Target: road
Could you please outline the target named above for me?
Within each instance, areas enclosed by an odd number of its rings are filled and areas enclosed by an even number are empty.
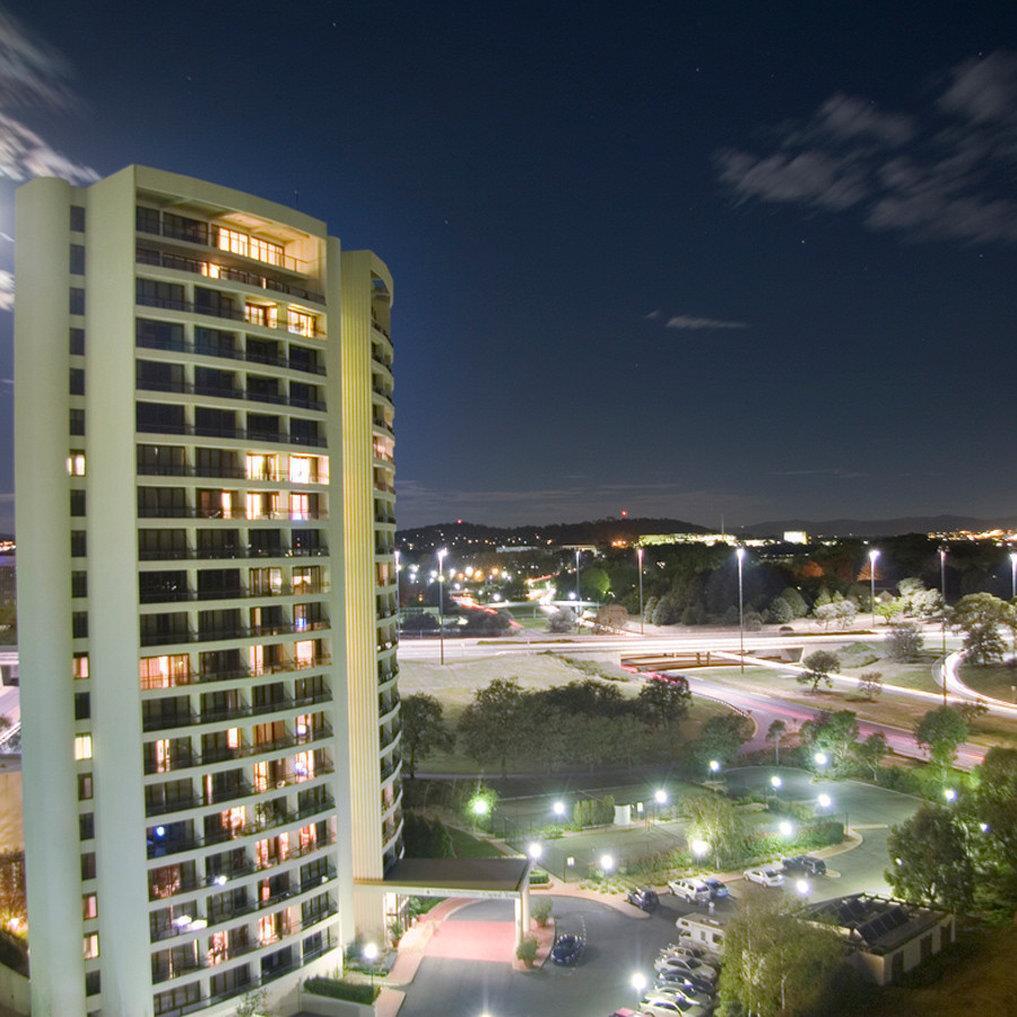
[[[724,702],[738,710],[750,714],[756,725],[756,732],[748,748],[759,749],[770,747],[765,738],[766,731],[773,720],[780,719],[798,727],[803,721],[815,719],[823,710],[784,700],[774,695],[765,696],[740,690],[711,680],[698,671],[684,672],[693,694],[702,694]],[[863,738],[874,733],[882,734],[893,751],[900,755],[923,760],[928,760],[928,753],[917,744],[913,735],[905,729],[860,719],[859,730]],[[966,742],[958,749],[956,765],[962,769],[970,770],[984,759],[985,748]]]

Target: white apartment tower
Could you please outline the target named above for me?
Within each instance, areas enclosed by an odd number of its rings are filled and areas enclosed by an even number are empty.
[[[357,880],[378,880],[402,852],[394,544],[391,276],[371,252],[343,252],[322,221],[238,191],[135,165],[84,189],[47,177],[23,185],[17,197],[15,411],[20,665],[32,1016],[37,1017],[145,1017],[231,1013],[239,995],[260,986],[285,1002],[302,976],[337,966],[339,949],[357,936],[384,936],[384,898],[354,890]]]

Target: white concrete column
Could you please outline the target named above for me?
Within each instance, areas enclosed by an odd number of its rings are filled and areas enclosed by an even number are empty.
[[[19,188],[16,201],[15,443],[18,558],[18,605],[24,795],[23,811],[31,957],[31,1006],[33,1017],[77,1017],[85,1012],[80,854],[76,768],[73,751],[75,726],[72,681],[70,511],[67,467],[69,396],[69,213],[72,189],[63,181],[42,177]]]

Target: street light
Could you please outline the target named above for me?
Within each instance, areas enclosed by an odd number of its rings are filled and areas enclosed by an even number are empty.
[[[579,548],[576,548],[575,554],[576,560],[576,596],[577,604],[581,612],[580,570],[580,560],[581,552]]]
[[[775,790],[780,788],[783,782],[781,777],[777,775],[770,776],[770,784]]]
[[[946,801],[951,803],[955,801],[957,797],[957,791],[952,788],[945,788],[943,794]]]
[[[800,878],[796,881],[795,886],[796,892],[803,897],[805,897],[809,894],[811,887],[807,879]]]
[[[721,765],[719,761],[715,759],[711,759],[709,762],[709,769],[711,773],[716,773],[720,771]]]
[[[560,817],[564,816],[566,809],[565,802],[558,800],[553,803],[552,810],[555,815]]]
[[[742,547],[737,547],[736,552],[738,571],[739,622],[739,640],[740,670],[743,675],[744,672],[744,623],[743,600],[743,561],[745,554],[745,549]]]
[[[476,797],[472,802],[470,807],[472,812],[476,817],[481,818],[487,815],[489,811],[489,804],[486,798],[480,797]]]
[[[1017,599],[1017,552],[1011,552],[1009,556],[1011,565],[1011,593],[1012,599]]]
[[[875,573],[876,561],[881,553],[876,549],[871,549],[868,554],[870,565],[870,603],[872,623],[873,630],[876,625],[875,614],[876,609],[875,600]]]
[[[364,959],[370,966],[370,976],[372,993],[373,995],[374,971],[374,965],[379,953],[378,946],[372,942],[368,942],[363,948],[362,955]]]
[[[827,754],[822,751],[818,751],[814,754],[813,758],[816,765],[821,767],[826,765],[829,760]]]
[[[691,841],[689,845],[690,849],[695,857],[700,858],[704,857],[709,851],[709,843],[703,839],[697,838]]]
[[[437,551],[438,567],[438,571],[439,619],[440,665],[444,665],[444,634],[443,611],[443,597],[444,579],[443,562],[448,553],[447,549],[444,548]]]
[[[640,972],[636,972],[631,975],[630,983],[633,989],[641,996],[647,985],[647,979],[645,975]]]
[[[601,869],[605,874],[611,872],[615,866],[615,861],[612,855],[605,853],[599,859]]]
[[[659,805],[667,804],[668,796],[666,790],[662,789],[657,789],[654,793],[655,802]]]
[[[637,547],[636,551],[638,566],[639,596],[640,614],[640,634],[644,636],[644,613],[643,590],[643,557],[644,549],[641,547]]]
[[[832,801],[831,797],[825,793],[820,793],[817,798],[817,802],[820,808],[826,809],[830,808]]]
[[[789,838],[793,832],[793,824],[788,820],[782,820],[778,825],[778,829],[781,835]]]
[[[539,860],[542,855],[542,846],[536,842],[531,842],[527,848],[527,853],[530,858],[535,861]]]
[[[947,706],[946,657],[946,562],[947,550],[944,546],[939,551],[941,583],[942,615],[942,687],[944,708]]]

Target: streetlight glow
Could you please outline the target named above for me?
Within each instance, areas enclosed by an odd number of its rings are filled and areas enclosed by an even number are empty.
[[[824,752],[818,750],[814,755],[813,759],[817,766],[824,766],[828,763],[829,759],[828,755]]]
[[[542,855],[542,846],[536,842],[531,842],[527,848],[527,852],[530,858],[535,861],[539,859]]]
[[[770,782],[771,786],[775,789],[779,789],[782,785],[782,779],[779,775],[774,775],[770,777]]]
[[[365,960],[373,963],[377,958],[379,954],[378,946],[373,942],[368,942],[363,948],[363,956]]]
[[[698,858],[704,857],[709,852],[709,843],[702,839],[698,838],[692,840],[689,845],[691,851],[694,856]]]
[[[788,837],[792,835],[793,831],[793,827],[791,822],[787,820],[782,820],[778,826],[779,831],[782,836]]]
[[[818,794],[817,802],[820,807],[826,809],[830,807],[832,803],[831,797],[825,793]]]
[[[659,805],[666,804],[668,797],[667,792],[663,789],[657,789],[654,793],[655,802]]]
[[[613,856],[610,854],[603,854],[600,858],[600,867],[605,873],[613,870],[615,862]]]
[[[552,810],[556,816],[564,816],[566,809],[565,802],[558,800],[553,803]]]
[[[715,773],[719,771],[721,765],[718,760],[713,759],[709,761],[709,768],[710,772]]]
[[[875,617],[875,612],[876,608],[875,599],[875,581],[876,561],[880,554],[879,550],[872,548],[868,553],[870,565],[870,603],[872,623],[874,629],[876,624]]]
[[[805,879],[801,878],[796,881],[795,886],[796,892],[802,896],[807,896],[811,888],[809,882]]]
[[[736,552],[738,571],[739,624],[739,645],[740,671],[744,674],[744,628],[743,575],[743,562],[745,554],[745,547],[737,547]]]
[[[443,562],[448,553],[447,547],[437,550],[438,567],[437,572],[439,607],[439,634],[440,656],[440,664],[444,665],[444,629],[443,612],[444,608],[443,604],[444,598],[443,593],[444,585]]]
[[[473,814],[479,817],[487,815],[489,811],[489,803],[485,798],[479,797],[474,799],[470,806]]]
[[[640,615],[640,634],[644,635],[644,624],[645,620],[644,615],[643,584],[643,558],[644,550],[640,545],[636,550],[638,566],[638,576]]]
[[[647,985],[647,978],[642,972],[637,972],[632,974],[630,981],[633,988],[636,992],[641,994],[645,989]]]
[[[945,788],[943,794],[946,801],[951,802],[955,801],[957,797],[957,791],[952,788]]]

